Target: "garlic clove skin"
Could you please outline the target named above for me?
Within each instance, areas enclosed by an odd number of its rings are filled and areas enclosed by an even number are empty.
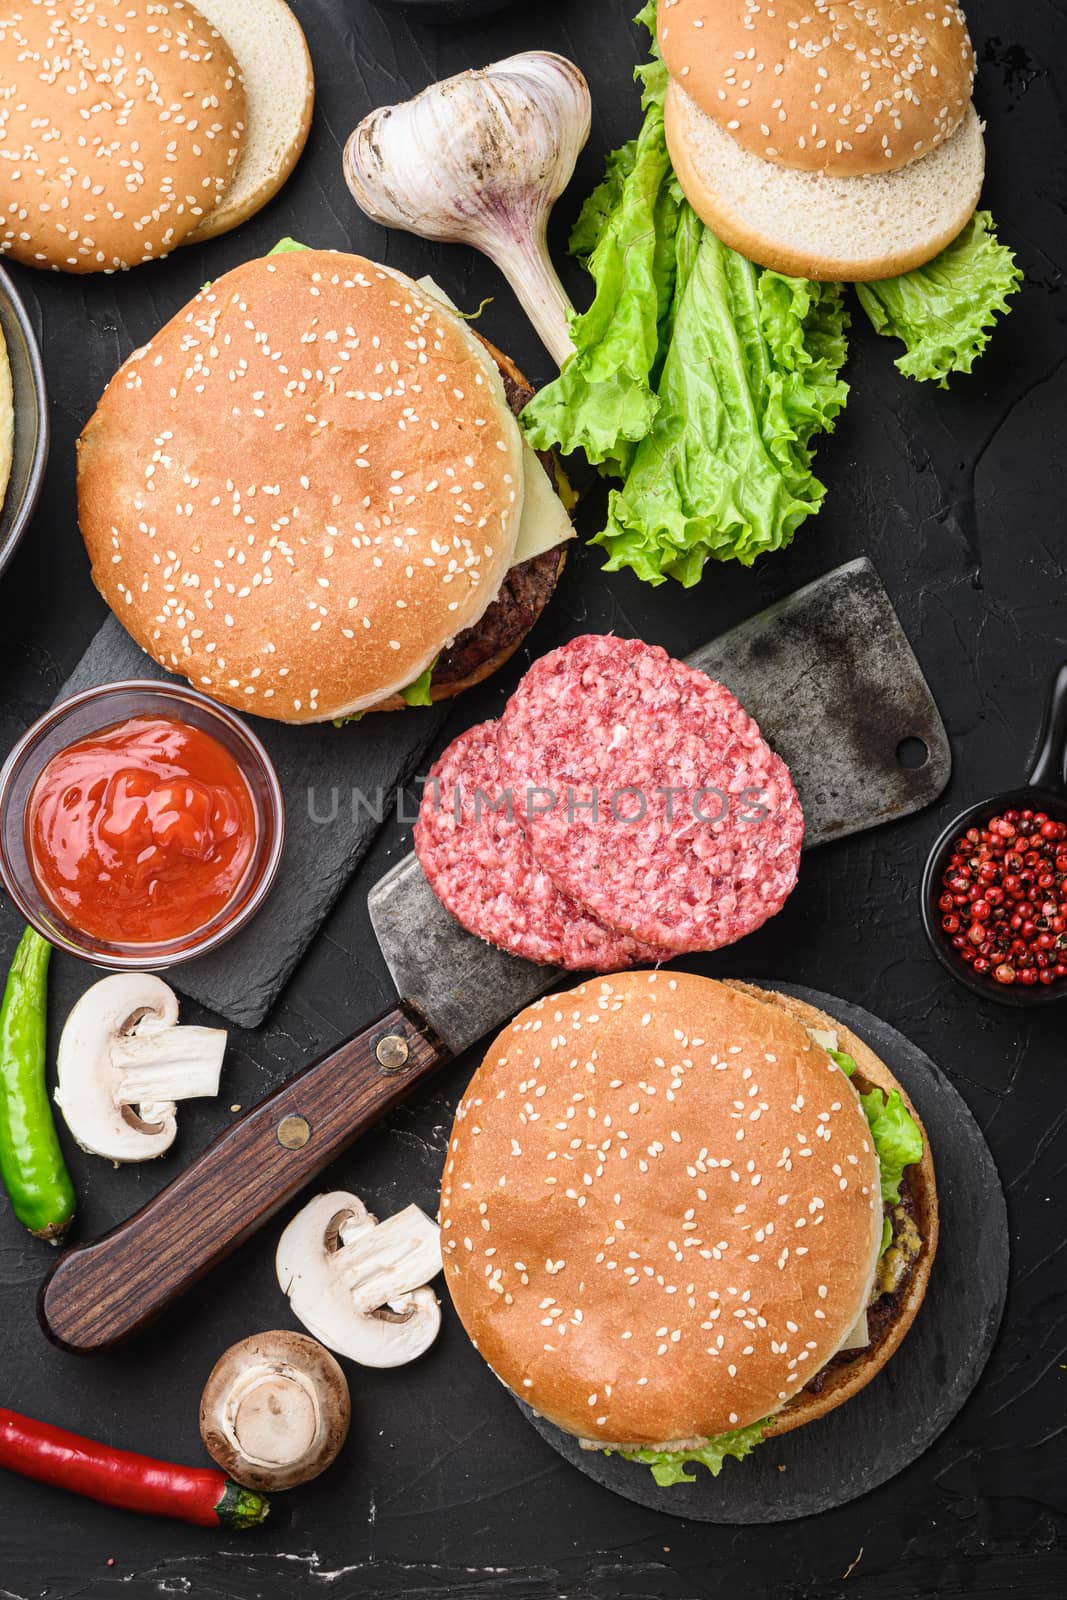
[[[409,101],[372,111],[354,130],[344,149],[344,176],[357,203],[374,221],[440,242],[466,242],[489,256],[505,275],[553,359],[562,366],[574,351],[567,320],[573,309],[548,256],[546,229],[552,206],[569,181],[591,126],[591,100],[585,76],[565,57],[535,50],[437,82]]]

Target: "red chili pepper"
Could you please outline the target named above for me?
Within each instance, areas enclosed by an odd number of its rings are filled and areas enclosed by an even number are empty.
[[[265,1497],[242,1488],[216,1469],[190,1468],[161,1462],[136,1453],[118,1450],[0,1407],[0,1466],[22,1475],[121,1508],[143,1514],[172,1517],[206,1527],[248,1528],[264,1521],[270,1510]]]

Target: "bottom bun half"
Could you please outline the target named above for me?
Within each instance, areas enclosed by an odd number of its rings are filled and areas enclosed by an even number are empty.
[[[823,281],[869,281],[901,275],[931,260],[960,234],[977,206],[983,182],[985,157],[982,126],[972,105],[957,131],[928,154],[901,169],[871,176],[839,178],[788,168],[750,153],[713,120],[673,81],[666,97],[665,120],[668,147],[675,173],[690,205],[719,239],[752,261],[781,273]]]

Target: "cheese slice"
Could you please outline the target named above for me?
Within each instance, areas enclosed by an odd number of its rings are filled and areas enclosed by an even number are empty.
[[[870,1340],[866,1309],[838,1350],[843,1351],[855,1350],[865,1348],[870,1344]]]
[[[512,567],[562,544],[575,536],[573,527],[559,495],[555,490],[543,465],[529,444],[523,443],[523,457],[525,490],[523,508]]]
[[[838,1049],[838,1036],[837,1031],[808,1026],[806,1030],[813,1041],[828,1051]]]
[[[575,536],[567,511],[532,447],[523,441],[524,493],[523,509],[511,567],[516,566],[562,544]],[[458,315],[458,307],[430,275],[417,279],[419,287]]]

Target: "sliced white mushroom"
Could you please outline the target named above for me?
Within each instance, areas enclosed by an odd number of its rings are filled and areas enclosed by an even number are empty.
[[[254,1335],[229,1348],[215,1365],[202,1394],[200,1413],[201,1436],[210,1455],[234,1481],[249,1489],[275,1491],[311,1481],[333,1462],[346,1439],[350,1420],[350,1397],[345,1376],[335,1359],[315,1340],[285,1329]]]
[[[68,1016],[59,1044],[56,1101],[75,1140],[83,1149],[121,1163],[152,1159],[168,1151],[176,1136],[176,1101],[217,1095],[227,1035],[225,1030],[178,1025],[178,1000],[168,985],[153,974],[121,973],[102,979],[83,994]]]
[[[394,1367],[410,1362],[429,1348],[440,1329],[440,1304],[427,1282],[442,1270],[439,1228],[414,1204],[379,1224],[357,1196],[340,1190],[316,1197],[287,1225],[275,1255],[278,1281],[300,1323],[331,1349],[365,1366]]]

